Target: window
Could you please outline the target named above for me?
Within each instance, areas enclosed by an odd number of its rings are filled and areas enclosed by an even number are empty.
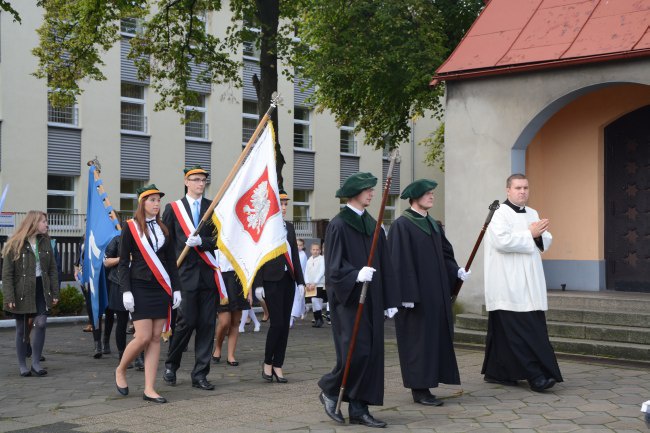
[[[53,107],[48,97],[48,123],[53,124],[65,125],[78,126],[78,106],[75,104],[69,106],[59,107]]]
[[[137,197],[136,190],[144,186],[145,182],[144,180],[121,179],[120,186],[120,207],[121,219],[124,221],[133,217],[137,208]]]
[[[124,131],[134,131],[147,133],[147,119],[145,115],[145,86],[136,84],[121,82],[121,129]]]
[[[310,191],[302,190],[293,190],[293,221],[310,221],[310,205],[309,201],[310,197]]]
[[[308,108],[300,107],[295,107],[294,112],[294,147],[307,149],[311,149],[310,120],[310,112]]]
[[[120,31],[122,35],[127,36],[134,36],[137,34],[142,32],[142,19],[138,18],[134,18],[125,18],[121,19],[120,26]]]
[[[341,125],[340,130],[340,153],[351,154],[356,155],[357,151],[356,144],[354,137],[354,122],[348,121]]]
[[[203,94],[196,94],[196,101],[191,102],[193,105],[186,105],[186,111],[185,136],[188,138],[195,138],[208,139],[207,107],[207,95]]]
[[[243,100],[242,125],[242,141],[243,145],[246,145],[253,134],[258,124],[259,120],[257,101]]]
[[[75,178],[72,176],[66,176],[48,175],[47,182],[47,213],[57,213],[72,214],[76,212],[74,205],[75,191]]]
[[[398,195],[396,194],[388,194],[387,198],[383,220],[384,225],[388,227],[392,224],[396,218],[396,207]]]

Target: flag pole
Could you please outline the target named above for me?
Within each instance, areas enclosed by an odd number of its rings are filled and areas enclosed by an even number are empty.
[[[96,183],[100,178],[101,169],[101,165],[96,157],[95,159],[87,162],[87,166],[95,166],[94,177]],[[105,207],[111,207],[110,213],[110,217],[112,220],[119,220],[109,200],[107,194],[103,201]],[[102,183],[97,188],[99,192],[100,196],[104,195],[105,191]],[[121,227],[118,221],[116,228],[121,231]]]
[[[261,133],[274,110],[281,101],[281,96],[275,91],[272,96],[271,102],[269,107],[257,126],[244,149],[242,151],[237,161],[224,181],[208,209],[207,209],[198,225],[192,235],[197,235],[212,214],[236,175],[243,164],[246,158],[251,151],[258,137]],[[176,261],[177,267],[180,267],[190,249],[186,244],[184,248]]]
[[[364,305],[369,283],[367,280],[363,284],[357,310],[353,329],[345,363],[345,367],[336,407],[335,412],[340,412],[341,404],[346,386],[351,364],[352,355],[354,351]],[[383,217],[392,179],[393,168],[399,156],[398,150],[394,149],[391,154],[390,159],[386,182],[384,188],[381,204],[374,232],[367,264],[368,267],[372,267],[376,247],[379,235],[382,229]]]

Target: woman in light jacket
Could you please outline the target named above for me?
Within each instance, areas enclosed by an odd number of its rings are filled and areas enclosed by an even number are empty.
[[[4,305],[4,310],[13,315],[16,323],[16,350],[20,374],[24,377],[33,375],[44,376],[48,372],[39,365],[44,344],[47,316],[51,308],[58,303],[59,284],[57,268],[48,233],[47,217],[44,212],[33,210],[29,212],[12,237],[8,239],[2,251],[4,261],[2,270]],[[26,356],[30,342],[32,349],[32,364],[29,369],[26,364]]]

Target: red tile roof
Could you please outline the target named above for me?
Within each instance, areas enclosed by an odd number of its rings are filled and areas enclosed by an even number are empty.
[[[650,56],[650,0],[491,0],[472,26],[456,49],[437,71],[432,84],[440,81],[547,68],[635,57]]]

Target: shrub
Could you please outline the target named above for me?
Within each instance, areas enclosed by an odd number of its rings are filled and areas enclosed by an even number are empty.
[[[84,297],[76,287],[68,284],[66,287],[61,289],[59,293],[59,301],[57,305],[52,308],[53,315],[76,315],[80,314],[85,303]]]

